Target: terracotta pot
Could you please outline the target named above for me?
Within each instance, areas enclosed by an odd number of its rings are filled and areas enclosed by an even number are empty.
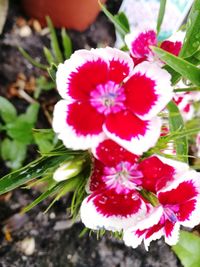
[[[100,7],[97,0],[22,0],[22,4],[27,15],[34,18],[38,19],[43,25],[46,24],[45,18],[46,14],[50,16],[53,22],[55,27],[64,27],[70,29],[74,29],[79,31],[83,31],[89,27],[93,23],[97,16],[100,11]],[[101,0],[102,4],[106,2],[106,0]]]

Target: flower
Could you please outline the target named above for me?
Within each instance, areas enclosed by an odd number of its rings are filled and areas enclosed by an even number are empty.
[[[157,34],[156,33],[153,29],[147,29],[149,30],[139,31],[135,31],[130,33],[125,36],[125,41],[130,50],[130,53],[132,57],[135,64],[137,64],[147,60],[148,61],[154,61],[156,58],[153,51],[152,52],[151,46],[158,46]],[[163,41],[160,45],[160,47],[164,50],[173,54],[176,56],[178,56],[182,46],[183,37],[183,33],[180,32],[171,38],[171,39]]]
[[[167,71],[162,69],[156,64],[145,62],[133,68],[133,61],[126,53],[114,48],[107,47],[107,48],[87,50],[80,50],[75,52],[70,59],[59,65],[56,78],[58,91],[64,99],[57,103],[54,110],[53,124],[53,128],[66,147],[74,149],[88,149],[97,146],[106,136],[113,140],[126,149],[135,154],[141,154],[146,151],[155,144],[160,134],[161,121],[157,115],[166,105],[172,99],[172,89],[170,80],[171,76]]]
[[[119,231],[127,228],[133,225],[145,215],[147,211],[147,207],[145,202],[138,191],[140,188],[142,175],[141,171],[137,170],[138,163],[137,162],[139,157],[127,151],[111,140],[103,140],[93,152],[98,159],[95,159],[93,172],[89,181],[87,190],[90,195],[84,200],[81,206],[81,219],[85,226],[92,229],[105,229],[113,231]]]
[[[196,171],[188,169],[187,164],[176,162],[172,160],[167,160],[170,165],[174,168],[175,172],[171,172],[171,178],[168,172],[167,176],[164,174],[164,180],[166,183],[161,182],[161,186],[158,186],[160,182],[160,178],[163,179],[163,177],[158,177],[155,188],[156,188],[155,193],[158,201],[158,205],[151,208],[145,218],[136,225],[126,230],[124,234],[124,241],[126,245],[131,246],[135,248],[144,241],[145,247],[148,251],[148,247],[151,241],[158,239],[164,236],[166,244],[172,245],[176,244],[178,240],[180,225],[188,227],[193,227],[200,222],[200,176]],[[148,180],[147,175],[145,180]],[[168,182],[166,179],[168,175]],[[153,174],[155,175],[157,171]]]

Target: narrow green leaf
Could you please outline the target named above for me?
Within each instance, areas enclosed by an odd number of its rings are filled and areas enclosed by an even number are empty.
[[[170,133],[172,133],[172,134],[185,129],[184,123],[182,117],[178,108],[174,102],[172,100],[167,106],[167,107],[169,114],[169,121]],[[178,159],[186,162],[189,160],[187,159],[188,153],[188,142],[187,137],[184,136],[184,137],[177,139],[174,140],[176,151]]]
[[[55,64],[51,64],[51,66],[47,68],[47,70],[51,78],[54,82],[56,81],[56,77],[57,67]]]
[[[17,112],[13,104],[5,98],[0,96],[0,115],[2,119],[3,119],[5,123],[7,123],[11,122],[16,119],[17,115]]]
[[[62,184],[61,189],[58,193],[54,200],[51,203],[45,211],[45,213],[48,212],[48,211],[55,203],[57,201],[62,197],[68,193],[75,190],[77,186],[80,182],[80,179],[83,178],[79,175],[76,175],[78,176],[72,178],[67,181],[64,182],[64,184]]]
[[[192,92],[199,91],[200,91],[200,87],[186,87],[184,88],[180,88],[174,89],[174,92],[178,93],[181,92],[190,92],[194,91]]]
[[[157,35],[159,35],[161,27],[164,17],[166,4],[166,0],[160,0],[160,5],[157,21]]]
[[[70,58],[70,57],[72,53],[72,44],[71,40],[69,36],[64,28],[62,28],[61,33],[62,38],[62,42],[64,50],[64,55],[66,59]]]
[[[52,186],[50,187],[43,193],[31,203],[27,206],[24,208],[23,208],[21,212],[24,213],[28,212],[29,211],[34,207],[40,203],[44,200],[48,198],[48,197],[52,197],[53,196],[62,189],[64,183],[59,183],[61,184],[56,184],[56,185],[52,187]]]
[[[23,57],[27,60],[34,66],[41,69],[47,70],[48,66],[47,66],[43,64],[42,64],[31,57],[22,47],[18,47],[19,52],[23,55]]]
[[[179,258],[184,267],[199,267],[200,265],[200,237],[195,235],[192,233],[184,231],[180,231],[180,233],[179,242],[174,246],[172,246],[172,249],[176,254]]]
[[[56,33],[55,29],[51,20],[49,16],[47,16],[46,19],[48,27],[50,31],[51,44],[52,48],[53,51],[56,58],[57,63],[59,63],[63,62],[63,58],[61,50],[59,44]]]
[[[123,25],[123,26],[126,30],[126,32],[130,32],[130,27],[128,19],[124,12],[121,12],[114,16],[114,18],[121,24],[119,25]]]
[[[200,0],[195,0],[191,10],[188,17],[186,28],[186,34],[182,48],[179,56],[186,58],[191,56],[199,49],[200,45],[200,30],[199,32],[200,26]]]
[[[152,47],[153,51],[159,56],[159,58],[172,68],[174,70],[179,73],[185,78],[189,80],[194,84],[197,86],[200,86],[200,69],[195,66],[187,61],[173,55],[165,51],[160,48],[156,47]]]
[[[46,59],[50,66],[52,63],[55,63],[55,60],[51,52],[47,47],[43,47],[43,51]]]
[[[66,155],[68,154],[60,156],[42,157],[34,161],[22,168],[9,174],[8,174],[0,179],[0,195],[12,190],[23,185],[32,180],[42,176],[53,167],[57,167],[60,163],[64,161],[73,159],[73,155]]]
[[[122,23],[121,25],[121,22],[112,15],[101,2],[102,1],[98,0],[99,4],[101,8],[104,13],[114,25],[116,29],[123,38],[127,33],[129,33],[126,28]]]

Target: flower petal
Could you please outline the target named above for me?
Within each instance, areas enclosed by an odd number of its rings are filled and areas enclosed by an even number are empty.
[[[164,229],[165,233],[165,242],[169,245],[171,246],[176,244],[177,243],[179,238],[180,224],[178,223],[173,224],[173,223],[168,220],[165,223]]]
[[[113,231],[119,231],[127,228],[135,224],[139,220],[146,214],[146,205],[135,190],[125,195],[121,194],[117,194],[112,190],[107,190],[98,194],[96,193],[91,196],[87,197],[83,202],[81,208],[81,218],[86,227],[97,230],[102,228]]]
[[[165,186],[169,181],[174,180],[175,169],[171,166],[164,163],[156,156],[152,156],[140,162],[138,168],[143,174],[142,184],[143,188],[149,191],[156,193],[157,190],[160,189]]]
[[[104,48],[98,49],[97,49],[94,51],[102,57],[105,58],[103,59],[109,62],[109,69],[108,80],[113,81],[117,83],[121,83],[127,76],[129,76],[133,69],[134,64],[130,56],[126,53],[118,49],[109,47]]]
[[[164,50],[176,56],[178,56],[180,51],[182,47],[182,42],[178,41],[174,42],[167,40],[162,42],[160,47]]]
[[[126,230],[124,234],[124,238],[123,238],[126,245],[135,248],[144,240],[144,244],[147,251],[149,245],[152,240],[156,240],[160,238],[163,234],[163,226],[160,222],[160,219],[163,213],[162,207],[160,206],[157,208],[153,209],[153,211],[145,217],[145,219],[139,222],[137,225],[130,228]]]
[[[77,103],[73,103],[69,104],[66,100],[60,100],[56,105],[54,110],[53,123],[53,127],[54,131],[58,134],[58,138],[61,139],[66,147],[74,149],[82,149],[84,150],[96,145],[103,140],[104,140],[105,136],[102,131],[103,116],[95,111],[91,106]]]
[[[143,119],[149,119],[153,117],[159,113],[163,109],[164,109],[168,102],[172,99],[173,95],[173,89],[171,85],[171,77],[169,73],[165,70],[160,68],[156,63],[143,62],[135,67],[134,73],[124,85],[125,90],[127,99],[126,103],[128,108],[138,116]]]
[[[108,137],[129,151],[137,155],[139,155],[146,151],[151,147],[155,145],[160,135],[161,121],[159,118],[154,118],[149,121],[143,121],[141,120],[130,112],[126,111],[123,111],[116,114],[111,114],[107,116],[105,125],[103,127],[104,131]]]
[[[135,155],[129,152],[115,142],[110,139],[107,139],[102,142],[96,147],[92,149],[93,154],[95,155],[97,159],[98,159],[106,165],[108,166],[112,166],[117,164],[122,161],[126,161],[129,162],[134,163],[138,160],[138,156]]]
[[[153,30],[145,30],[147,31],[139,32],[135,31],[125,36],[125,41],[130,50],[132,56],[136,58],[142,58],[146,57],[147,58],[151,56],[152,56],[153,53],[152,52],[150,46],[156,46],[157,44],[157,39],[156,32]]]
[[[90,91],[94,89],[98,84],[103,84],[107,81],[108,75],[108,63],[95,53],[94,54],[94,50],[89,51],[84,49],[77,51],[67,60],[63,64],[59,64],[57,74],[56,76],[57,88],[61,96],[65,99],[70,99],[83,100],[88,99]]]

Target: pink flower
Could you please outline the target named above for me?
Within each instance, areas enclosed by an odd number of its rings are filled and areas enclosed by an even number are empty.
[[[125,40],[130,50],[131,55],[135,64],[141,63],[142,62],[146,60],[149,61],[154,61],[155,57],[154,53],[151,49],[151,46],[158,46],[157,34],[156,33],[153,29],[148,29],[150,30],[145,30],[141,32],[136,31],[126,35]],[[166,40],[161,43],[160,47],[164,50],[178,56],[182,46],[183,35],[182,37],[178,33],[176,37],[177,41],[172,38],[172,40]],[[180,40],[180,36],[181,38],[182,40]]]
[[[113,140],[129,151],[136,154],[141,154],[154,145],[159,137],[160,133],[161,122],[157,115],[166,105],[172,99],[172,90],[169,73],[161,68],[156,64],[144,62],[133,69],[133,61],[126,53],[116,49],[107,47],[102,49],[82,50],[76,51],[66,63],[58,65],[57,79],[57,87],[60,94],[64,99],[60,101],[56,104],[54,112],[53,125],[54,130],[66,146],[73,149],[88,149],[97,146],[106,136]]]
[[[161,182],[162,186],[158,186],[160,182],[157,180],[157,189],[155,192],[158,202],[157,206],[151,208],[145,218],[136,225],[125,231],[124,236],[124,241],[126,245],[131,246],[135,248],[143,242],[147,250],[151,241],[158,239],[164,236],[166,244],[172,245],[176,244],[178,240],[180,225],[189,227],[193,227],[200,222],[200,175],[196,171],[188,170],[187,164],[181,163],[171,160],[167,160],[169,165],[174,168],[175,172],[170,175],[167,183]],[[155,177],[156,172],[154,174]]]
[[[128,228],[133,225],[145,215],[147,211],[147,207],[145,202],[138,191],[140,189],[141,183],[142,173],[137,169],[138,165],[138,157],[135,155],[127,151],[111,140],[106,140],[99,144],[99,146],[94,151],[96,156],[99,160],[94,160],[94,168],[88,186],[87,192],[91,194],[83,201],[81,208],[81,218],[86,227],[93,229],[98,229],[102,228],[113,231],[117,231]]]

